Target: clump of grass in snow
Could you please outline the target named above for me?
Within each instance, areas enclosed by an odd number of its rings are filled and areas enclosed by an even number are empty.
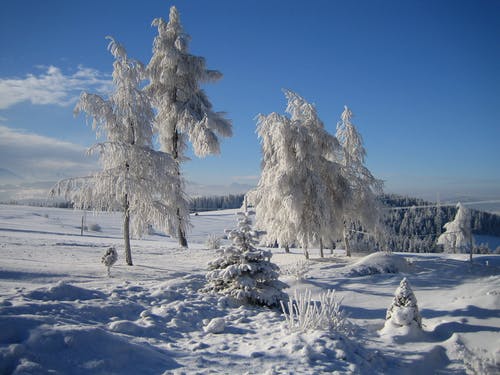
[[[319,301],[313,301],[310,290],[307,290],[303,293],[295,291],[294,297],[289,300],[287,304],[281,302],[281,306],[284,314],[287,326],[290,331],[296,331],[305,332],[311,330],[316,330],[335,331],[349,335],[351,331],[350,324],[347,320],[345,315],[341,309],[341,300],[336,297],[334,289],[324,292],[319,295]]]

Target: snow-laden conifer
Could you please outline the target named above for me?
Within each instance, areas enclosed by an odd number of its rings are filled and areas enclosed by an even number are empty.
[[[390,322],[394,326],[398,327],[409,326],[413,326],[421,328],[422,324],[416,298],[407,279],[403,278],[399,286],[396,290],[394,299],[386,314],[386,325]]]
[[[470,211],[460,203],[457,204],[457,211],[454,220],[444,224],[445,232],[440,235],[437,241],[438,245],[443,245],[445,252],[452,253],[470,253],[470,259],[472,262],[472,243],[471,220],[471,216]]]
[[[307,248],[312,245],[319,245],[322,253],[323,243],[332,243],[341,233],[343,226],[343,213],[350,196],[349,184],[343,176],[340,164],[336,162],[336,153],[340,152],[340,147],[336,138],[327,132],[317,114],[315,107],[293,91],[284,91],[288,101],[287,111],[290,117],[274,113],[258,116],[257,131],[262,145],[262,172],[257,188],[249,194],[249,198],[256,207],[256,226],[266,231],[266,241],[286,247],[293,244],[297,244],[303,247],[307,259],[308,255]]]
[[[355,223],[360,223],[365,229],[373,229],[377,221],[379,209],[376,198],[376,194],[382,191],[382,181],[375,178],[365,165],[366,150],[363,145],[363,139],[351,120],[353,116],[352,111],[345,105],[344,110],[341,116],[341,121],[337,123],[336,137],[342,146],[341,158],[342,170],[350,186],[352,196],[344,212],[345,229],[343,234],[347,255],[351,256],[348,241],[348,229]]]
[[[279,280],[279,267],[271,262],[272,253],[266,250],[262,250],[255,247],[258,242],[258,233],[252,229],[251,224],[250,212],[238,212],[238,228],[227,232],[232,244],[216,251],[218,256],[214,261],[209,263],[209,271],[206,277],[208,282],[204,290],[208,292],[212,291],[224,295],[229,296],[242,303],[246,303],[269,306],[278,306],[280,301],[288,299],[282,289],[288,286]]]
[[[111,275],[110,270],[112,266],[117,262],[118,256],[115,248],[113,247],[109,247],[106,251],[101,260],[101,262],[105,265],[107,269],[107,273],[110,278]]]
[[[173,186],[179,186],[179,177],[176,171],[175,162],[169,154],[153,150],[152,145],[153,127],[152,129],[153,113],[149,99],[140,87],[145,75],[144,66],[139,62],[128,58],[125,49],[110,37],[109,49],[115,59],[113,74],[114,91],[107,100],[97,94],[83,93],[75,109],[75,115],[83,111],[93,120],[92,126],[98,136],[103,136],[106,140],[96,144],[88,151],[99,155],[102,170],[91,176],[60,181],[52,190],[52,194],[63,195],[74,203],[74,208],[106,211],[122,209],[124,213],[124,222],[123,226],[126,264],[132,265],[130,245],[130,226],[134,235],[139,236],[146,232],[150,223],[169,233],[176,233],[179,225],[177,218],[179,200],[183,208],[186,201],[185,197],[174,192]],[[186,221],[183,221],[181,229],[185,229]],[[181,213],[187,216],[187,209]]]
[[[221,78],[223,74],[214,70],[207,70],[204,57],[191,55],[188,51],[188,44],[190,37],[183,30],[177,8],[173,5],[170,9],[169,22],[159,17],[152,22],[158,28],[158,35],[154,38],[153,55],[147,67],[150,82],[146,88],[156,112],[154,123],[160,145],[162,150],[172,155],[176,163],[177,173],[181,174],[180,163],[186,160],[185,155],[188,139],[192,145],[195,155],[202,157],[220,152],[219,136],[228,137],[232,135],[231,123],[224,117],[225,113],[213,111],[212,106],[206,94],[200,87],[201,83],[212,82]],[[187,220],[186,214],[187,208],[183,199],[179,199],[178,207],[179,239],[181,246],[187,246],[183,222]],[[184,184],[180,183],[172,187],[177,195],[182,198],[184,194]]]

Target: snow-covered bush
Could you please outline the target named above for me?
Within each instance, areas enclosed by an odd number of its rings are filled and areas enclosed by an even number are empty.
[[[287,326],[290,331],[299,331],[304,332],[310,330],[316,330],[335,331],[348,334],[350,331],[350,325],[341,309],[341,300],[336,297],[334,290],[330,290],[319,295],[319,301],[313,301],[311,297],[311,292],[307,289],[303,294],[299,292],[295,291],[294,298],[290,299],[286,304],[281,301],[281,306],[285,317]]]
[[[287,266],[282,266],[280,271],[282,275],[287,275],[292,276],[298,281],[306,279],[308,277],[307,274],[308,273],[310,268],[309,263],[308,261],[300,261],[293,264],[291,264]]]
[[[472,261],[472,248],[471,215],[469,210],[459,203],[457,205],[457,212],[453,221],[444,224],[445,232],[440,235],[437,241],[437,245],[443,245],[445,253],[471,253],[470,257]]]
[[[409,326],[415,326],[419,328],[422,328],[421,318],[417,304],[416,298],[407,279],[404,277],[395,293],[394,299],[386,314],[386,326],[390,323],[394,326],[398,327]]]
[[[270,251],[254,248],[258,241],[258,233],[252,230],[250,215],[254,212],[238,212],[238,228],[228,232],[228,237],[232,242],[231,246],[226,246],[217,251],[218,258],[209,263],[209,271],[206,276],[208,283],[204,290],[208,292],[212,291],[231,297],[240,302],[269,306],[278,306],[281,300],[288,299],[282,290],[288,285],[278,280],[279,274],[279,267],[270,261],[272,255]]]
[[[222,243],[221,238],[214,234],[209,234],[205,243],[208,249],[213,250],[215,250],[220,248]]]
[[[102,230],[101,226],[99,224],[95,223],[92,224],[91,223],[89,227],[90,231],[98,232],[101,232]]]
[[[111,267],[116,263],[118,256],[115,248],[114,247],[110,247],[103,256],[101,261],[107,268],[107,272],[108,276],[111,276],[110,271]]]

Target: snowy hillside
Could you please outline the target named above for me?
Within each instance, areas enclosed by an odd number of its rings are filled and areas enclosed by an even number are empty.
[[[234,306],[227,298],[202,293],[198,290],[205,285],[206,264],[216,256],[214,250],[206,250],[205,242],[209,234],[224,235],[224,230],[236,226],[235,210],[202,213],[191,217],[193,227],[189,235],[190,249],[179,249],[176,240],[159,234],[150,234],[142,240],[132,240],[133,267],[125,266],[123,254],[120,214],[85,215],[86,226],[91,229],[80,236],[81,211],[0,205],[0,374],[37,374],[50,372],[60,374],[228,374],[314,374],[327,373],[350,374],[494,374],[500,372],[500,255],[475,256],[472,266],[467,260],[467,255],[398,253],[394,254],[377,253],[361,258],[345,258],[341,250],[320,260],[316,249],[311,250],[311,260],[306,263],[300,249],[291,249],[291,255],[274,248],[272,260],[283,269],[281,280],[287,283],[289,295],[310,289],[313,300],[326,290],[334,289],[351,323],[351,334],[321,331],[288,332],[282,311],[263,308]],[[412,286],[422,318],[423,331],[409,333],[383,329],[387,308],[391,305],[396,289],[405,276]],[[109,277],[100,259],[111,245],[118,249],[118,260]]]

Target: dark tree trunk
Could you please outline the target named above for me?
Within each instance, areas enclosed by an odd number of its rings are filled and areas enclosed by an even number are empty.
[[[130,222],[129,205],[127,193],[124,198],[124,217],[123,232],[124,236],[125,254],[126,261],[127,265],[131,266],[133,265],[131,252],[130,241],[130,236],[129,232],[130,232],[129,226]]]
[[[309,253],[307,247],[304,247],[304,254],[306,259],[309,260]]]
[[[347,257],[351,257],[351,253],[349,241],[348,236],[348,231],[346,227],[344,225],[344,230],[343,234],[345,247]]]
[[[323,242],[321,238],[320,238],[319,242],[320,248],[320,257],[323,258],[324,258],[324,253]]]
[[[185,234],[182,228],[183,227],[182,218],[180,212],[180,208],[178,207],[176,212],[178,221],[178,238],[180,246],[186,248],[188,247],[187,239]],[[179,155],[178,149],[179,135],[178,131],[176,129],[172,140],[173,144],[173,157],[177,165],[176,166],[177,170],[177,174],[180,178],[180,167],[178,159]],[[179,194],[180,192],[180,186],[175,186]]]
[[[290,253],[290,249],[288,244],[287,243],[284,247],[285,253]]]

